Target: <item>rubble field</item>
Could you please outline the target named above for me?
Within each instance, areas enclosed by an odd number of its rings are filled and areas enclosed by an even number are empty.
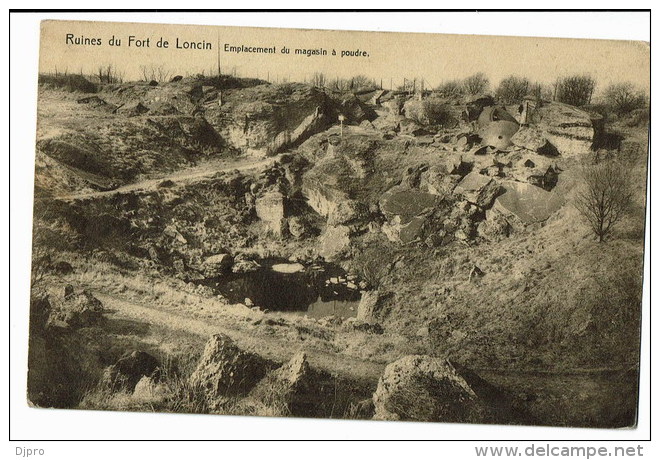
[[[553,101],[535,100],[524,112],[486,95],[443,97],[432,91],[416,94],[378,89],[344,93],[300,83],[272,84],[254,79],[198,76],[155,82],[111,84],[69,92],[51,82],[40,84],[35,176],[33,279],[30,324],[28,399],[35,406],[123,410],[569,426],[631,427],[636,419],[648,127]],[[581,184],[580,169],[606,158],[614,159],[636,179],[632,208],[605,243],[598,243],[573,203]]]

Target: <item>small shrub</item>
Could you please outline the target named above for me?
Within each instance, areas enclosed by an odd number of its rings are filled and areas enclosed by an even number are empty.
[[[544,85],[538,82],[531,84],[528,93],[534,97],[538,100],[546,100],[548,101],[552,99],[553,92],[551,87],[547,85]]]
[[[436,88],[436,92],[440,95],[444,97],[454,97],[463,95],[463,90],[461,82],[458,80],[452,80],[443,83]]]
[[[644,93],[629,82],[625,82],[625,83],[613,84],[607,87],[604,92],[604,100],[611,106],[613,111],[619,116],[627,114],[633,111],[633,110],[645,108],[646,104],[646,97]]]
[[[97,93],[97,88],[95,84],[91,82],[81,75],[54,75],[40,74],[37,82],[41,85],[48,86],[59,89],[63,89],[70,92]]]
[[[451,111],[449,107],[439,101],[431,99],[424,100],[424,108],[427,114],[430,124],[441,125],[445,125],[453,120],[453,116]]]
[[[407,106],[406,113],[408,117],[420,124],[425,126],[432,125],[443,125],[447,124],[453,120],[453,116],[449,107],[441,101],[436,99],[426,99],[413,106]]]
[[[650,119],[650,109],[647,107],[639,109],[636,109],[630,112],[626,125],[630,127],[647,127]]]

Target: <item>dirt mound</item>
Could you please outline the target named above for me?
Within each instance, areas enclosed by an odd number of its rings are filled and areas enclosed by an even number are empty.
[[[81,75],[54,75],[40,74],[38,80],[39,84],[49,88],[63,89],[72,92],[93,93],[97,93],[97,86]]]

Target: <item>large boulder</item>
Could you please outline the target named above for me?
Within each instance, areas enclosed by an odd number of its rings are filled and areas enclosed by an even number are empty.
[[[324,232],[319,238],[319,254],[327,260],[335,260],[339,259],[346,254],[350,247],[350,240],[351,232],[348,226],[342,225],[335,226],[328,226]]]
[[[406,244],[414,241],[421,237],[428,217],[442,200],[440,196],[422,191],[409,189],[397,186],[387,191],[379,201],[380,209],[388,221],[381,228],[390,241]]]
[[[327,218],[334,214],[337,210],[342,202],[348,200],[347,195],[343,192],[316,180],[311,180],[309,175],[303,183],[303,193],[307,199],[307,204],[320,215]]]
[[[335,113],[329,114],[336,120],[336,116],[341,114],[345,117],[344,122],[358,124],[368,118],[369,114],[368,110],[355,95],[351,92],[334,93],[330,92],[328,95],[331,100],[333,108]]]
[[[389,219],[399,215],[403,224],[410,222],[416,216],[421,215],[433,209],[439,203],[440,199],[437,195],[421,191],[398,187],[394,187],[382,195],[379,204],[382,213]]]
[[[291,415],[301,417],[311,417],[324,416],[323,407],[332,396],[334,386],[330,375],[312,368],[309,363],[306,354],[300,350],[287,363],[267,374],[265,378],[257,384],[251,392],[250,396],[270,408],[274,415],[286,416]]]
[[[491,209],[487,215],[490,219],[490,213],[499,213],[505,216],[511,222],[520,223],[524,225],[538,223],[546,221],[549,217],[564,205],[564,198],[560,194],[553,192],[549,192],[537,186],[527,183],[510,181],[503,184],[506,192],[497,197]]]
[[[141,403],[148,403],[155,404],[161,402],[170,395],[166,384],[158,381],[152,377],[144,376],[138,382],[135,386],[132,396],[133,400],[139,401]]]
[[[255,211],[260,220],[262,220],[273,234],[280,236],[284,233],[286,224],[285,215],[285,196],[279,191],[270,191],[255,200]]]
[[[456,175],[462,177],[468,174],[473,169],[474,163],[474,159],[460,154],[456,154],[444,157],[439,166],[436,166],[439,170],[451,175]],[[433,166],[429,169],[432,170]]]
[[[339,225],[353,223],[368,218],[369,210],[367,206],[355,200],[347,199],[344,201],[339,202],[334,212],[329,215],[327,221],[328,225]]]
[[[262,379],[269,369],[273,367],[272,363],[256,354],[240,349],[228,336],[221,334],[215,334],[208,341],[198,364],[196,368],[190,377],[190,383],[194,386],[202,387],[211,401],[220,401],[227,397],[246,394]]]
[[[452,364],[445,359],[419,355],[409,355],[389,364],[380,379],[376,391],[373,396],[375,411],[374,419],[385,420],[405,420],[460,423],[473,423],[481,421],[480,406],[477,396],[470,386],[456,370]]]
[[[421,174],[419,188],[428,192],[429,193],[443,197],[451,194],[461,179],[461,175],[448,173],[447,174],[445,166],[434,165]]]
[[[552,184],[552,174],[558,180],[559,168],[555,160],[546,156],[530,153],[522,156],[509,163],[506,174],[508,178],[521,182],[536,183],[536,177],[548,175],[547,180],[544,180],[549,187],[542,187],[551,190],[556,184],[556,180]]]
[[[558,150],[547,140],[543,132],[537,126],[528,126],[520,129],[511,137],[511,141],[515,146],[536,152],[542,155],[555,156],[559,154]]]
[[[588,154],[594,141],[595,132],[590,114],[572,106],[556,102],[550,102],[536,108],[530,115],[532,123],[542,132],[544,136],[558,151],[563,157],[574,157]]]
[[[428,218],[426,215],[415,216],[406,222],[404,224],[401,216],[397,215],[382,225],[381,230],[390,241],[405,244],[412,243],[420,239],[425,229]]]
[[[386,108],[391,115],[396,116],[400,116],[405,102],[404,99],[398,96],[396,96],[389,99],[381,102],[382,107]]]
[[[498,213],[491,213],[488,218],[478,224],[477,231],[480,236],[486,239],[496,241],[502,238],[509,236],[510,230],[510,226],[508,222],[504,217],[504,216]]]
[[[301,142],[311,135],[327,127],[331,122],[332,103],[323,91],[304,84],[291,83],[279,85],[262,85],[230,91],[222,96],[222,105],[216,103],[205,106],[205,117],[209,122],[231,146],[245,153],[262,156],[276,153],[291,145]]]
[[[399,134],[405,135],[416,136],[420,136],[429,134],[429,131],[422,125],[416,121],[407,118],[403,118],[405,119],[400,120],[398,126],[399,130]]]

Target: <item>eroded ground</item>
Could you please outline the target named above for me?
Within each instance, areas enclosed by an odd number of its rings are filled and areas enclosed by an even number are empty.
[[[625,118],[607,121],[605,134],[595,131],[588,112],[547,102],[533,127],[520,127],[515,115],[470,118],[469,103],[429,96],[436,110],[406,95],[377,90],[365,94],[333,93],[303,84],[275,85],[236,81],[188,78],[176,83],[107,85],[94,95],[40,87],[35,197],[35,215],[28,399],[38,406],[302,416],[595,426],[630,426],[635,419],[646,165],[646,126]],[[598,244],[572,203],[581,166],[605,157],[614,158],[636,178],[634,206],[608,241]],[[487,140],[514,133],[513,143]],[[346,115],[345,127],[335,125],[338,113]],[[562,132],[562,119],[578,127]],[[493,123],[509,123],[504,131],[494,131]]]

